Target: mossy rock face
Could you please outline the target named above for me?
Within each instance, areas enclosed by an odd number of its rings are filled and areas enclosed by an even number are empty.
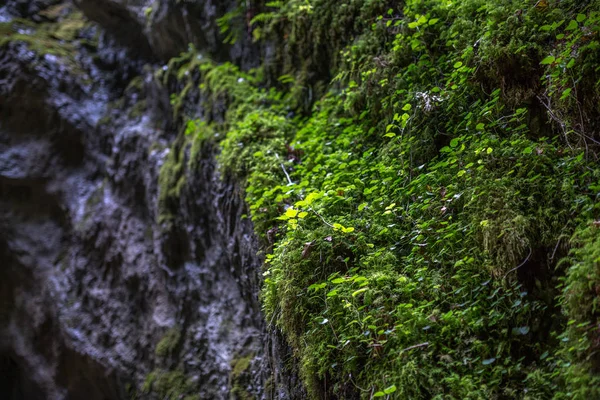
[[[202,62],[195,67],[200,105],[209,111],[199,116],[185,115],[188,135],[218,143],[221,170],[243,182],[252,220],[264,246],[266,261],[262,300],[268,319],[282,328],[300,361],[303,380],[313,397],[366,398],[561,398],[593,396],[596,364],[582,357],[586,349],[595,351],[592,327],[597,315],[577,302],[593,302],[596,240],[590,235],[572,235],[600,218],[597,118],[599,114],[598,61],[599,1],[542,1],[525,8],[522,2],[471,0],[451,3],[443,0],[409,1],[399,4],[381,1],[292,1],[265,4],[253,19],[255,38],[274,41],[278,62],[244,74],[233,66]],[[174,102],[185,102],[189,92],[187,74],[193,51],[174,59],[164,78],[173,90]],[[563,262],[570,267],[556,266],[572,247],[581,249]],[[284,72],[273,89],[270,85],[273,71]],[[340,55],[325,61],[323,54]]]
[[[248,386],[251,384],[252,380],[251,376],[252,372],[250,369],[254,358],[253,354],[236,358],[231,362],[232,369],[230,375],[230,388],[231,386],[230,397],[231,400],[255,400],[254,396],[250,394]]]
[[[162,399],[177,400],[175,399],[194,400],[200,400],[199,395],[193,393],[197,390],[197,385],[180,370],[171,371],[155,370],[148,375],[143,385],[142,390],[144,394],[156,394]]]
[[[600,221],[590,221],[587,226],[582,226],[571,239],[576,246],[571,252],[570,256],[564,260],[564,264],[569,264],[564,285],[561,301],[565,313],[568,319],[567,330],[561,335],[562,345],[560,353],[568,362],[562,365],[565,382],[573,398],[596,398],[600,396],[600,376],[594,372],[600,370],[600,332],[598,328],[600,321],[599,303],[600,283]]]
[[[173,220],[175,216],[178,205],[181,192],[186,182],[185,167],[185,149],[185,144],[178,152],[176,147],[171,148],[165,159],[160,171],[158,183],[159,183],[159,197],[158,202],[159,211],[158,220],[159,224],[165,223]]]
[[[160,357],[165,357],[173,353],[179,344],[181,337],[181,330],[176,327],[168,330],[164,335],[157,345],[155,350],[155,354]]]
[[[74,59],[76,52],[76,40],[80,39],[79,33],[91,23],[84,18],[82,13],[78,11],[70,4],[62,3],[39,12],[47,22],[34,23],[30,20],[20,19],[15,19],[9,22],[0,23],[0,47],[13,42],[22,42],[39,55],[49,54],[66,59]]]

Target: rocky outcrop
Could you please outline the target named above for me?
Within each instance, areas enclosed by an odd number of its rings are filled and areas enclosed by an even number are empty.
[[[16,24],[0,48],[0,298],[0,394],[9,399],[85,399],[166,398],[239,399],[301,398],[298,381],[282,367],[286,348],[276,335],[267,334],[258,299],[261,266],[251,223],[241,218],[246,211],[235,182],[222,179],[214,162],[215,149],[207,145],[192,154],[187,144],[170,145],[179,136],[171,118],[168,94],[154,78],[149,60],[168,58],[192,41],[212,53],[250,63],[250,49],[241,45],[223,51],[217,44],[215,17],[229,8],[209,2],[158,2],[148,14],[148,2],[90,1],[75,1],[99,26],[85,21],[69,3],[11,1],[3,11],[36,20],[40,10],[53,6],[53,24],[81,23],[73,37],[65,38],[50,26],[26,28]],[[181,183],[176,205],[168,221],[159,219],[160,171],[170,161],[179,171]],[[153,29],[143,24],[142,15],[152,17]],[[12,40],[18,32],[26,37]],[[200,20],[186,19],[193,14]],[[181,151],[173,158],[174,149]]]
[[[240,7],[236,1],[226,1],[210,0],[206,1],[192,0],[173,1],[169,0],[140,0],[136,1],[114,0],[75,0],[75,4],[83,10],[87,17],[105,27],[106,31],[126,45],[138,50],[142,55],[150,59],[168,60],[187,50],[189,43],[220,61],[231,61],[245,68],[258,65],[256,48],[251,44],[248,15]],[[235,30],[234,34],[237,39],[231,44],[224,44],[221,29],[226,30]],[[224,16],[221,28],[217,21]]]

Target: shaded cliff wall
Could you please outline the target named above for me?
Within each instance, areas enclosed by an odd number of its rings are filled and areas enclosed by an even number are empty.
[[[227,3],[82,1],[72,3],[56,1],[11,1],[0,4],[3,19],[0,40],[0,295],[2,299],[0,317],[0,391],[13,399],[61,399],[180,398],[287,398],[301,396],[292,377],[285,379],[280,354],[285,349],[273,335],[267,334],[257,297],[261,266],[251,223],[240,216],[246,213],[235,183],[221,178],[214,164],[215,149],[208,146],[190,156],[188,144],[171,145],[178,135],[166,89],[153,77],[154,62],[172,57],[192,42],[217,58],[232,59],[243,64],[257,63],[257,55],[242,42],[226,50],[220,49],[215,17],[231,8]],[[178,167],[178,197],[168,221],[159,217],[159,171],[166,162]]]

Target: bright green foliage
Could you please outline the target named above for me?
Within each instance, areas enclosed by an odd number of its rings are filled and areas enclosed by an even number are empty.
[[[563,294],[561,301],[565,315],[568,319],[567,329],[560,337],[562,345],[561,354],[565,361],[561,366],[563,375],[566,382],[568,391],[562,398],[583,399],[600,398],[600,377],[594,373],[600,366],[600,360],[596,354],[600,349],[600,334],[597,327],[600,322],[600,229],[597,221],[575,233],[572,241],[577,247],[573,249],[569,258],[564,262],[571,264],[566,276]]]
[[[247,176],[252,171],[272,167],[277,167],[279,154],[284,154],[291,135],[291,124],[283,117],[276,114],[269,110],[260,110],[251,112],[233,126],[228,133],[226,139],[221,142],[222,152],[219,160],[222,166],[240,178]],[[265,173],[272,174],[276,171],[266,169]]]
[[[264,12],[254,17],[255,38],[273,40],[281,56],[277,65],[263,66],[267,82],[273,70],[286,73],[277,82],[279,92],[262,88],[261,71],[241,72],[232,65],[199,64],[202,122],[188,122],[188,134],[220,140],[222,172],[236,176],[244,186],[252,218],[267,254],[262,298],[267,318],[283,330],[300,362],[303,379],[313,398],[385,397],[402,399],[595,398],[598,384],[597,326],[598,234],[589,222],[599,220],[600,169],[597,164],[598,124],[598,1],[407,0],[402,4],[372,0],[325,1],[292,0],[265,4]],[[292,119],[290,110],[312,110]]]

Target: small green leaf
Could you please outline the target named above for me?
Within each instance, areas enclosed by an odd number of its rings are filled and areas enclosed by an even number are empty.
[[[572,68],[575,64],[575,59],[573,58],[572,57],[566,66],[566,68]]]
[[[393,385],[389,387],[385,389],[384,388],[384,392],[385,394],[389,394],[394,393],[397,389],[395,385]]]
[[[548,65],[554,63],[554,61],[557,59],[553,56],[546,56],[541,62],[542,65]]]
[[[486,152],[488,153],[486,154],[491,154],[493,152],[493,148],[489,147],[488,147]]]
[[[358,211],[361,211],[369,205],[367,203],[363,203],[358,206]]]
[[[433,18],[429,20],[428,24],[431,26],[436,24],[439,20],[438,18]]]
[[[305,201],[307,205],[311,205],[314,201],[315,200],[321,197],[321,194],[317,192],[312,192],[314,193],[310,193],[306,198]]]
[[[385,393],[383,391],[379,391],[373,394],[374,399],[376,397],[381,397],[385,396]]]
[[[450,147],[453,148],[457,147],[459,143],[459,139],[457,138],[453,138],[455,139],[452,139],[450,143]]]
[[[533,152],[533,148],[532,147],[528,147],[524,149],[523,148],[522,154],[526,155],[527,154],[531,154]]]
[[[305,218],[308,214],[308,212],[303,212],[305,211],[301,212],[298,214],[298,218],[301,219]]]
[[[355,297],[360,294],[368,290],[368,288],[362,288],[357,290],[352,293],[352,297]]]
[[[316,291],[320,289],[324,288],[328,285],[325,283],[320,283],[318,284],[313,284],[308,287],[308,291],[312,291],[310,290]]]
[[[454,65],[454,68],[457,69],[463,66],[463,63],[461,61],[457,61]]]
[[[576,20],[571,20],[568,25],[565,29],[568,31],[576,30],[579,26]]]
[[[568,98],[572,91],[572,88],[568,88],[564,90],[561,96],[561,100],[566,100],[564,99]]]
[[[485,127],[485,124],[483,123],[479,123],[478,125],[477,123],[476,129],[480,131],[483,131]]]
[[[403,111],[407,111],[411,110],[412,106],[410,103],[407,103],[402,109]]]
[[[298,214],[298,210],[296,210],[292,208],[288,208],[286,211],[285,216],[288,218],[295,218]]]
[[[577,15],[576,20],[576,21],[580,23],[586,20],[586,18],[587,18],[585,14],[581,14],[581,13]]]

